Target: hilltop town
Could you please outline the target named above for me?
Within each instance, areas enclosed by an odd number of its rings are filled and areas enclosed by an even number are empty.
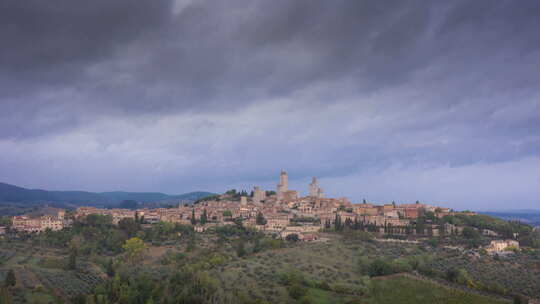
[[[308,196],[301,196],[298,190],[289,189],[288,174],[282,170],[275,190],[264,190],[256,185],[249,194],[245,191],[230,190],[223,194],[203,198],[191,205],[179,203],[176,208],[110,209],[102,209],[94,207],[81,207],[77,208],[72,219],[66,218],[64,209],[47,208],[48,213],[38,217],[29,215],[13,216],[11,229],[26,232],[41,232],[48,230],[56,231],[71,226],[73,219],[80,219],[92,214],[110,216],[114,225],[125,219],[137,219],[146,224],[153,224],[163,222],[186,225],[191,225],[196,232],[203,232],[208,228],[239,223],[262,232],[283,238],[292,235],[303,241],[319,240],[319,233],[331,228],[348,227],[381,235],[390,235],[396,237],[437,237],[443,235],[461,235],[465,227],[447,223],[441,224],[428,218],[438,219],[454,215],[470,216],[477,215],[473,211],[457,212],[443,206],[438,206],[417,202],[413,204],[400,204],[392,203],[379,205],[366,202],[352,203],[346,198],[326,198],[315,176],[308,186]],[[508,247],[519,248],[519,243],[513,240],[495,239],[486,249],[490,252],[504,252]],[[490,229],[482,229],[481,234],[497,238],[501,236]]]
[[[309,186],[309,195],[302,197],[299,191],[289,189],[288,174],[282,170],[275,191],[266,191],[256,186],[250,194],[233,190],[223,194],[202,199],[191,206],[179,204],[177,208],[135,209],[101,209],[93,207],[80,207],[76,209],[75,219],[92,214],[110,215],[114,224],[125,218],[143,218],[146,223],[169,222],[196,226],[196,231],[203,231],[209,227],[217,225],[225,225],[240,220],[245,226],[254,228],[264,232],[275,233],[285,236],[291,233],[312,233],[333,225],[338,221],[346,225],[362,225],[366,227],[375,227],[383,233],[385,227],[392,227],[392,234],[425,234],[438,235],[440,227],[428,225],[421,230],[412,228],[419,216],[428,212],[440,218],[449,215],[458,214],[443,206],[434,206],[417,202],[413,204],[389,204],[377,205],[365,202],[353,204],[346,198],[326,198],[315,176]],[[41,232],[47,229],[58,230],[70,225],[70,221],[66,219],[64,210],[59,210],[56,214],[33,217],[26,215],[13,217],[13,229],[29,232]],[[459,233],[459,229],[451,225],[444,227],[446,233]],[[459,212],[459,214],[475,215],[471,212]]]
[[[288,173],[281,171],[275,189],[229,190],[222,194],[203,197],[191,204],[182,203],[164,208],[137,208],[138,204],[130,204],[134,209],[83,207],[68,210],[47,206],[26,214],[1,219],[5,226],[0,228],[0,278],[8,288],[0,288],[0,299],[14,298],[10,303],[139,303],[142,298],[144,303],[318,303],[418,303],[419,295],[428,302],[443,298],[449,303],[508,303],[513,297],[524,303],[534,303],[540,295],[540,234],[529,225],[498,219],[468,211],[454,211],[443,205],[417,202],[412,204],[355,202],[343,197],[329,198],[315,177],[306,185],[307,195],[289,187]]]

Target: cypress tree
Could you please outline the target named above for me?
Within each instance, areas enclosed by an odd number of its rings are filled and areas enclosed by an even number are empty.
[[[266,220],[263,215],[262,212],[259,212],[257,215],[256,220],[256,224],[259,225],[264,225],[266,224]]]
[[[77,251],[76,248],[72,248],[70,251],[69,260],[67,265],[69,270],[75,270],[76,268]]]
[[[11,287],[16,285],[16,278],[13,270],[11,269],[10,269],[5,279],[5,286],[7,287]]]
[[[207,214],[206,209],[204,209],[202,214],[200,218],[200,222],[202,225],[206,224],[207,220]]]
[[[114,277],[115,273],[113,261],[111,258],[108,263],[106,268],[106,272],[109,277]]]
[[[197,221],[196,222],[195,213],[194,209],[192,209],[191,224],[194,225],[195,225]]]
[[[246,253],[245,247],[244,240],[240,240],[237,245],[236,250],[237,256],[240,257],[244,256]]]

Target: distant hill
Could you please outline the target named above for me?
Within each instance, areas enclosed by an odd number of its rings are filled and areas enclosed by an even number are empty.
[[[159,202],[168,203],[177,203],[180,201],[185,201],[189,203],[196,201],[196,200],[214,194],[209,192],[193,192],[176,195],[170,195],[162,193],[146,192],[109,192],[99,193],[80,191],[51,191],[36,189],[28,189],[4,183],[0,183],[0,203],[25,203],[32,204],[49,203],[73,205],[96,205],[100,206],[109,205],[116,205],[125,200],[132,200],[141,203]]]
[[[480,213],[500,218],[507,220],[515,220],[534,226],[540,227],[540,210],[511,210],[507,211],[492,211],[478,212]]]

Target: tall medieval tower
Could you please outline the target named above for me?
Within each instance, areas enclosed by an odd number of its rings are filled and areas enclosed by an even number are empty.
[[[283,170],[282,169],[280,176],[280,181],[278,185],[277,186],[277,200],[280,201],[283,199],[283,194],[288,191],[288,177],[287,173]]]
[[[320,198],[324,197],[324,193],[322,188],[320,188],[317,180],[315,176],[314,178],[313,176],[312,181],[309,185],[309,196],[311,197]]]

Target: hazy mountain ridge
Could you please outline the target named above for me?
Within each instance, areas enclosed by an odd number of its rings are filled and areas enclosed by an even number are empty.
[[[507,220],[517,220],[524,223],[540,227],[540,210],[534,210],[524,209],[522,210],[515,210],[493,211],[488,211],[478,212],[480,213],[500,218]]]
[[[191,202],[203,197],[214,194],[213,193],[201,191],[185,193],[186,194],[171,195],[158,192],[121,192],[123,191],[98,193],[83,191],[50,191],[38,189],[28,189],[4,183],[0,183],[0,203],[59,203],[79,205],[82,204],[103,205],[111,204],[112,205],[117,204],[125,200],[133,200],[142,203],[157,202],[180,201],[187,201]]]

